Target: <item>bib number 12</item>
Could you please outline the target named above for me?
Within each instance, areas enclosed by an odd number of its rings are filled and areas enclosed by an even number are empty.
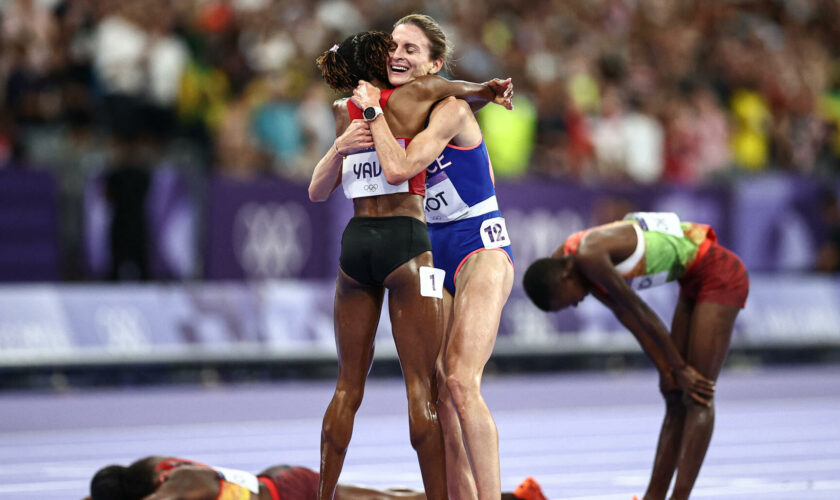
[[[497,217],[483,221],[479,231],[485,248],[489,249],[494,248],[499,248],[511,245],[505,223],[505,219],[501,217]]]

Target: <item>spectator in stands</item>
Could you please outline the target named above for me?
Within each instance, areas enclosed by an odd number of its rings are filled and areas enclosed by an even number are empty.
[[[123,135],[115,143],[115,153],[112,167],[105,173],[104,182],[105,196],[111,210],[111,217],[109,231],[109,243],[111,262],[109,278],[115,281],[144,281],[149,279],[149,243],[146,210],[146,200],[150,185],[150,167],[142,161],[138,153],[135,136]]]
[[[501,178],[537,173],[600,184],[610,177],[597,176],[590,124],[601,116],[601,102],[613,87],[628,121],[633,100],[643,103],[642,125],[629,128],[648,131],[649,143],[634,139],[624,169],[631,178],[647,183],[673,180],[690,186],[726,179],[729,172],[783,170],[835,179],[840,173],[840,137],[838,129],[836,60],[840,54],[837,2],[811,0],[796,2],[666,2],[661,0],[537,3],[524,9],[499,0],[489,0],[486,11],[478,12],[461,3],[438,14],[457,42],[455,79],[490,73],[511,75],[517,82],[519,96],[528,96],[534,108],[521,101],[514,114],[527,126],[514,129],[522,140],[504,142],[493,138],[496,124],[502,136],[510,130],[486,109],[481,118]],[[0,3],[0,98],[20,140],[42,165],[66,164],[63,148],[54,146],[80,132],[91,135],[93,148],[122,133],[171,131],[156,148],[165,153],[173,146],[195,150],[208,171],[230,162],[210,160],[225,135],[218,130],[229,105],[236,117],[225,128],[239,127],[249,143],[268,130],[282,156],[272,173],[297,178],[305,174],[315,150],[313,128],[299,110],[317,103],[303,90],[318,87],[311,62],[325,45],[362,25],[386,29],[395,15],[392,7],[362,2],[315,2],[302,7],[287,2],[247,1],[122,2],[115,0],[8,0]],[[253,82],[276,79],[278,73],[291,81],[269,98]],[[278,116],[294,117],[303,133],[297,138],[270,124]],[[653,155],[657,127],[664,134],[664,168],[658,176]],[[79,173],[56,167],[60,186],[78,183]],[[320,93],[321,115],[332,97]],[[65,192],[67,201],[80,196],[78,190]],[[173,105],[178,119],[170,130]]]
[[[818,248],[815,269],[820,272],[832,273],[836,273],[840,272],[840,206],[837,195],[833,192],[829,191],[825,191],[821,199],[821,216],[824,234],[824,238]]]

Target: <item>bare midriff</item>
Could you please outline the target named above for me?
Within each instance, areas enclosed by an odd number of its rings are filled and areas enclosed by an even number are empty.
[[[418,194],[406,193],[398,193],[392,194],[359,198],[354,198],[354,216],[359,217],[382,217],[403,216],[415,218],[425,223],[425,214],[423,204],[424,197]]]

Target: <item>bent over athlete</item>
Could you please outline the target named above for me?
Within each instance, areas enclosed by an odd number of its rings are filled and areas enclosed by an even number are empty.
[[[590,293],[607,306],[637,339],[660,373],[660,388],[666,403],[666,413],[662,426],[650,481],[644,500],[664,500],[675,471],[677,475],[671,498],[675,500],[687,499],[696,480],[711,439],[715,414],[713,400],[715,383],[727,354],[736,316],[745,304],[749,288],[749,279],[744,265],[734,253],[717,243],[717,237],[711,226],[680,221],[675,213],[629,213],[626,220],[592,228],[572,235],[550,257],[537,260],[526,271],[523,282],[526,294],[543,311],[555,311],[578,303]],[[675,280],[680,284],[680,296],[674,313],[670,335],[660,319],[634,291]]]
[[[323,202],[340,184],[347,198],[353,199],[354,213],[342,236],[339,268],[335,294],[334,317],[339,366],[336,390],[324,417],[321,446],[321,476],[319,499],[332,499],[351,436],[355,414],[362,400],[365,381],[373,360],[374,337],[386,288],[389,292],[389,305],[393,334],[406,384],[409,407],[410,441],[417,452],[426,493],[430,499],[446,499],[446,472],[441,431],[436,409],[437,391],[435,364],[441,336],[440,290],[427,289],[421,275],[432,267],[431,248],[423,210],[426,173],[421,173],[396,185],[390,185],[385,179],[370,135],[369,122],[383,115],[406,145],[421,130],[432,104],[450,95],[458,95],[470,99],[509,105],[509,99],[503,95],[507,83],[496,81],[481,85],[464,82],[451,82],[437,76],[429,76],[396,89],[383,90],[381,100],[363,110],[345,100],[336,101],[337,140],[316,167],[309,188],[310,199]],[[389,34],[368,32],[352,36],[320,57],[318,62],[326,82],[335,90],[352,90],[362,78],[384,89],[388,86],[387,58],[393,42]],[[439,68],[443,62],[426,55],[425,66]]]

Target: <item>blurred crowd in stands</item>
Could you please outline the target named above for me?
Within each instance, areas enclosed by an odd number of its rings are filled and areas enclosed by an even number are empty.
[[[270,174],[304,181],[336,135],[330,105],[337,96],[321,82],[314,60],[319,54],[351,33],[369,29],[389,30],[396,19],[411,12],[427,13],[442,23],[456,50],[452,78],[484,81],[494,77],[512,77],[517,90],[513,113],[489,105],[479,115],[498,178],[544,176],[591,185],[620,182],[646,184],[661,182],[702,185],[760,171],[790,171],[836,181],[840,174],[840,8],[838,0],[587,0],[386,0],[0,0],[0,168],[49,169],[59,179],[64,233],[79,232],[79,204],[86,181],[100,175],[115,211],[136,219],[153,170],[171,164],[192,179],[219,174],[246,180]]]

